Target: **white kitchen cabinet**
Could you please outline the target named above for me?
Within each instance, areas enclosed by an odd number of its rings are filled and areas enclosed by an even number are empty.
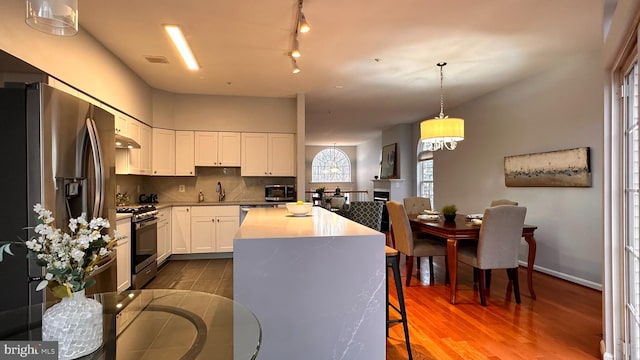
[[[239,167],[241,163],[241,136],[239,132],[223,132],[195,131],[195,166],[216,166]]]
[[[295,176],[294,134],[268,133],[242,133],[241,140],[241,176]]]
[[[152,174],[158,176],[170,176],[175,175],[176,160],[175,139],[175,131],[171,130],[156,128],[152,128],[152,146],[153,150],[152,155]]]
[[[171,212],[171,249],[172,254],[187,254],[191,252],[191,208],[187,206],[173,206]]]
[[[152,131],[151,127],[141,122],[133,120],[128,122],[127,127],[130,137],[135,140],[140,144],[140,149],[129,149],[129,173],[139,175],[150,175],[151,173],[152,136]]]
[[[130,241],[131,233],[131,219],[129,218],[117,220],[116,227],[119,236],[122,235],[126,236],[124,239],[118,240],[115,247],[116,255],[116,264],[117,270],[116,269],[117,291],[123,291],[127,289],[131,286],[131,277],[132,273],[131,268],[131,239]]]
[[[171,212],[171,208],[164,208],[159,210],[157,217],[158,217],[157,232],[157,264],[160,265],[171,255],[172,251],[172,238],[171,219],[172,217]]]
[[[233,240],[239,227],[239,206],[197,206],[192,207],[191,222],[191,253],[233,252]]]
[[[195,176],[194,151],[194,131],[175,131],[175,175],[182,176]]]

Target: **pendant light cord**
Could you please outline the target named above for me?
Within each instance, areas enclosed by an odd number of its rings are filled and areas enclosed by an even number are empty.
[[[445,118],[443,109],[444,107],[443,85],[443,67],[447,65],[447,63],[445,62],[441,62],[436,65],[440,67],[440,111],[439,118]]]

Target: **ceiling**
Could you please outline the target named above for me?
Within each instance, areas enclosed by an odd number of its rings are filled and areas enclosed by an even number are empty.
[[[79,1],[80,30],[90,33],[153,88],[179,93],[274,97],[295,97],[299,92],[306,95],[306,145],[356,145],[380,135],[381,130],[402,123],[412,123],[439,113],[440,85],[438,62],[445,61],[444,76],[445,115],[456,116],[446,110],[551,67],[558,61],[574,53],[596,51],[601,45],[603,0],[458,0],[454,1],[418,0],[304,0],[304,13],[311,26],[311,31],[300,35],[300,73],[292,75],[292,65],[289,57],[296,18],[297,0],[188,0],[125,0]],[[161,24],[181,24],[201,67],[199,72],[189,72],[164,34]],[[169,64],[149,63],[146,56],[165,56]]]

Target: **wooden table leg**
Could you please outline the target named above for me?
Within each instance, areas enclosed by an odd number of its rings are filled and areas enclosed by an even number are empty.
[[[527,278],[528,286],[531,297],[535,300],[536,299],[536,295],[533,288],[533,270],[536,254],[537,243],[533,235],[524,237],[525,241],[527,242],[529,247],[528,254]]]
[[[455,304],[456,300],[457,282],[457,245],[457,239],[447,239],[447,258],[450,282],[450,300],[451,304]]]

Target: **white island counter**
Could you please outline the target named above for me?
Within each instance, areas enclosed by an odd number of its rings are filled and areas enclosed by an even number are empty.
[[[257,360],[317,360],[342,359],[383,360],[386,356],[385,319],[385,238],[383,234],[315,206],[310,216],[293,217],[283,208],[259,208],[251,209],[236,235],[234,242],[234,299],[254,312],[262,327],[262,344]]]

